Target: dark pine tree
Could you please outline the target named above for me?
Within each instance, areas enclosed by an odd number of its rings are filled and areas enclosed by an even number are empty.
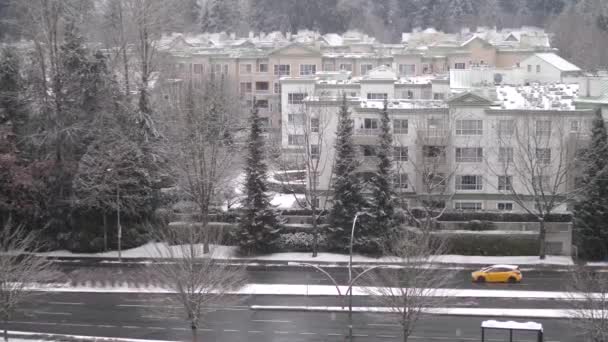
[[[346,95],[343,95],[342,103],[339,114],[337,136],[335,147],[336,153],[334,170],[333,201],[332,207],[329,214],[329,238],[332,249],[344,249],[348,246],[350,237],[351,227],[354,217],[364,206],[365,202],[362,193],[362,185],[355,172],[358,164],[355,148],[353,144],[353,123],[350,116]]]
[[[240,231],[237,237],[242,253],[249,255],[256,253],[266,253],[271,252],[275,242],[279,238],[280,224],[277,213],[271,205],[267,193],[267,166],[264,159],[264,139],[262,135],[262,125],[256,105],[251,112],[250,125],[250,134],[248,140],[248,152],[245,170],[245,192],[246,196],[242,203],[244,211],[240,223]]]
[[[388,103],[385,99],[381,115],[381,123],[380,144],[377,151],[378,165],[377,170],[370,184],[372,188],[372,196],[369,202],[369,209],[370,217],[362,217],[362,229],[355,240],[355,245],[360,251],[371,253],[377,253],[381,252],[387,237],[394,227],[395,203],[395,195],[393,189],[393,178],[394,174],[392,158],[393,142],[388,111]]]
[[[584,258],[605,260],[608,256],[608,228],[606,224],[608,220],[608,137],[605,123],[599,110],[592,128],[592,141],[582,157],[585,167],[583,182],[584,190],[584,198],[574,206],[575,238],[579,247],[579,255]]]
[[[210,0],[207,4],[205,8],[201,22],[203,32],[210,32],[214,33],[235,31],[236,27],[239,7],[237,2],[233,0]]]
[[[24,83],[20,73],[20,68],[19,57],[10,49],[3,49],[0,59],[0,124],[9,122],[15,134],[19,133],[20,129],[27,122],[27,114],[24,107],[24,102],[21,95],[23,89]]]

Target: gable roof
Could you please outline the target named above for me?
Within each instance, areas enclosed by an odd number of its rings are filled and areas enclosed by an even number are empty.
[[[295,47],[303,49],[312,54],[319,55],[321,55],[321,51],[307,45],[306,45],[296,42],[282,46],[270,52],[270,55],[276,54],[282,51]]]
[[[574,71],[581,71],[581,69],[575,65],[566,60],[554,53],[537,53],[533,56],[536,56],[546,62],[550,64],[561,71],[565,72]]]
[[[489,42],[482,38],[477,35],[474,35],[466,41],[459,46],[463,47],[466,46],[476,40],[480,40],[484,45],[493,45],[489,43]]]
[[[470,92],[464,92],[453,96],[446,101],[450,105],[457,105],[461,104],[463,105],[484,106],[489,106],[495,103],[493,101],[483,96],[476,93]]]

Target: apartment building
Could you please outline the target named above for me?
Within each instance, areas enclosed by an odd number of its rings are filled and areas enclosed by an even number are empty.
[[[567,192],[576,187],[577,173],[572,162],[587,142],[594,111],[587,109],[575,109],[573,101],[580,87],[576,84],[536,84],[525,86],[497,86],[474,88],[449,96],[451,89],[438,87],[447,99],[409,98],[397,90],[402,82],[390,68],[379,67],[360,79],[335,78],[281,79],[284,122],[282,140],[285,153],[302,151],[302,142],[309,141],[323,146],[309,146],[318,159],[332,161],[335,157],[333,149],[339,108],[342,102],[341,94],[346,94],[354,125],[354,143],[358,145],[360,164],[358,171],[364,179],[374,173],[377,163],[375,155],[380,131],[380,113],[384,99],[388,99],[388,106],[394,138],[395,189],[409,206],[419,206],[421,199],[432,198],[451,209],[472,210],[524,211],[513,199],[513,190],[527,201],[526,206],[534,207],[531,185],[541,184],[542,189],[558,194]],[[317,183],[324,200],[330,199],[332,176],[331,163],[321,163],[327,167],[318,170]],[[430,78],[427,82],[420,82],[416,87],[436,92],[434,79]],[[530,167],[537,167],[544,172],[535,175],[525,172]],[[557,211],[568,210],[565,203]]]
[[[223,33],[193,35],[175,34],[162,37],[158,43],[159,49],[173,73],[172,78],[192,82],[195,88],[208,77],[223,77],[234,84],[235,90],[247,106],[255,98],[268,128],[278,133],[282,127],[281,102],[281,77],[308,77],[323,72],[348,72],[352,78],[364,77],[372,70],[380,66],[386,66],[395,70],[398,77],[430,76],[448,73],[452,69],[463,69],[478,65],[509,67],[538,52],[553,51],[547,44],[531,44],[520,37],[529,35],[521,32],[545,32],[539,29],[524,28],[516,30],[504,30],[499,34],[489,34],[487,29],[473,32],[464,31],[457,35],[440,34],[433,30],[413,33],[411,38],[398,44],[383,44],[364,34],[354,31],[347,32],[342,35],[302,31],[295,34],[283,34],[278,32],[240,37]]]

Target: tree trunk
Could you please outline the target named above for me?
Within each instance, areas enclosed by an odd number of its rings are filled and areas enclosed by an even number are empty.
[[[210,245],[209,241],[210,239],[209,237],[210,233],[208,225],[209,219],[209,214],[208,210],[201,210],[201,217],[203,233],[204,245],[203,253],[207,255],[210,251]]]
[[[108,248],[108,241],[107,228],[107,219],[105,211],[102,215],[103,225],[104,246],[104,252],[107,252]]]
[[[546,232],[545,222],[544,218],[540,218],[539,221],[540,226],[539,235],[539,258],[541,259],[545,259],[546,257],[546,240],[545,242]]]
[[[191,323],[192,341],[193,342],[198,342],[197,331],[198,333],[196,325],[193,323]]]
[[[312,211],[312,215],[313,233],[313,246],[312,257],[317,257],[318,251],[318,228],[317,221],[316,208],[314,204],[311,207]]]
[[[409,334],[409,329],[405,328],[403,328],[403,342],[408,342]]]

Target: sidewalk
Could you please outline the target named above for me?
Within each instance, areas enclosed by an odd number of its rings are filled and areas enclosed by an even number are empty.
[[[278,253],[248,257],[237,257],[237,247],[231,246],[213,246],[211,256],[215,259],[236,262],[242,262],[263,264],[276,263],[286,265],[297,266],[297,263],[309,263],[327,266],[346,266],[349,260],[349,255],[345,254],[325,253],[319,253],[317,257],[313,258],[310,253]],[[572,258],[564,256],[548,256],[543,261],[536,256],[473,256],[451,255],[440,255],[434,257],[431,262],[448,266],[481,266],[495,264],[514,264],[522,266],[565,267],[574,265]],[[66,251],[55,251],[39,254],[64,260],[94,260],[108,263],[117,261],[119,255],[116,251],[92,254],[79,254]],[[142,246],[122,252],[122,258],[124,262],[148,262],[162,257],[158,254],[159,243],[149,243]],[[376,258],[359,255],[353,255],[353,264],[362,265],[399,265],[399,259],[392,257],[386,257]],[[171,247],[175,252],[179,258],[179,248]]]

